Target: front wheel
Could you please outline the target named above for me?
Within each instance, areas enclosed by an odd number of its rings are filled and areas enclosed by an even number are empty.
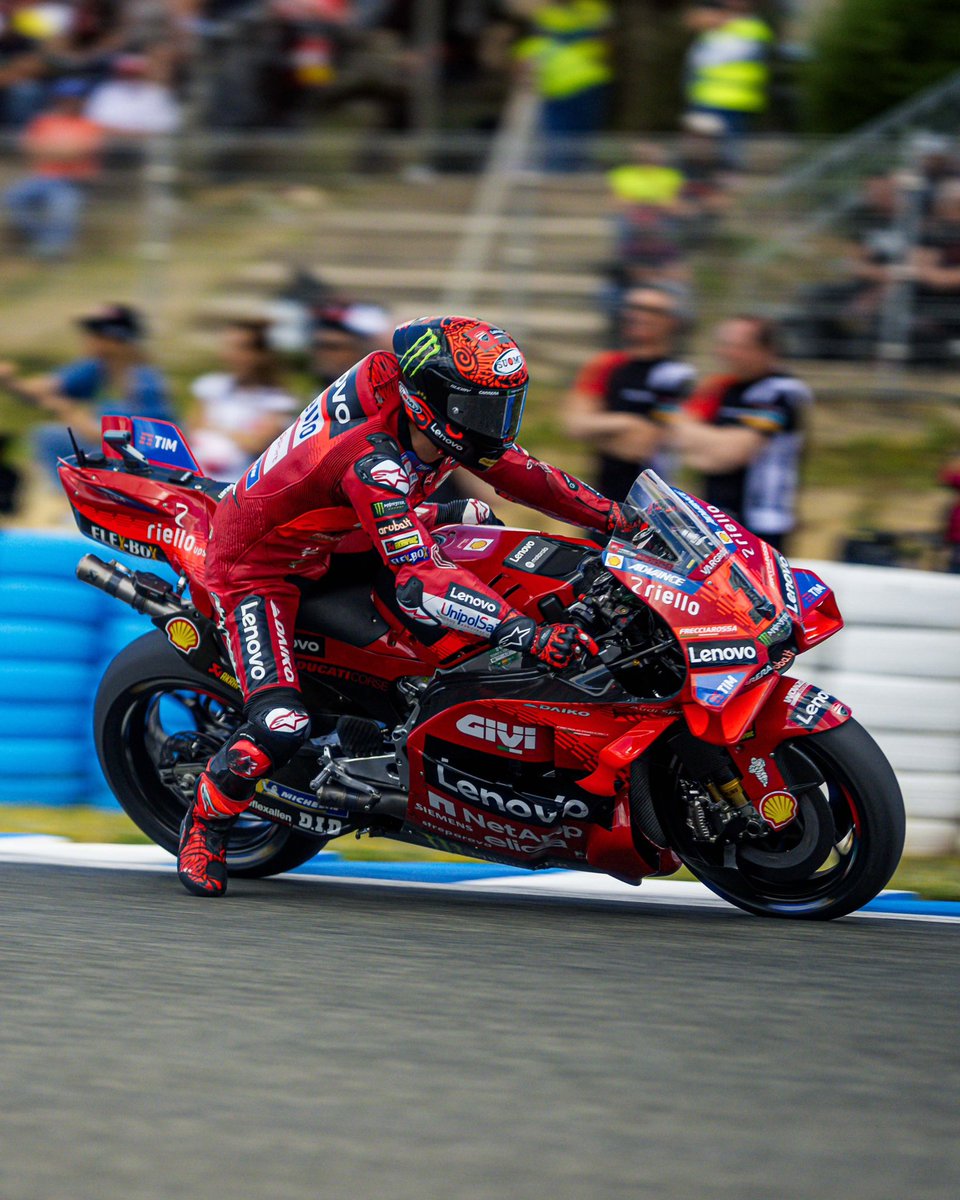
[[[834,729],[784,742],[775,753],[786,782],[800,804],[792,824],[761,839],[735,845],[704,842],[688,827],[686,798],[691,784],[683,779],[675,763],[660,776],[662,786],[657,788],[657,813],[672,847],[688,868],[717,895],[754,915],[827,921],[854,912],[875,897],[891,878],[901,858],[905,834],[905,813],[901,792],[892,768],[873,738],[853,719]]]
[[[241,701],[237,692],[191,668],[160,632],[151,632],[128,645],[109,665],[97,692],[94,720],[95,743],[105,779],[126,813],[149,838],[174,855],[177,851],[180,825],[188,805],[192,803],[196,774],[239,724]],[[259,818],[241,816],[231,834],[227,854],[228,871],[231,877],[255,878],[286,872],[314,857],[325,842]]]

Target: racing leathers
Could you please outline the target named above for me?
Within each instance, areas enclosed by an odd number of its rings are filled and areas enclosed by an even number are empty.
[[[206,819],[235,816],[250,803],[257,779],[289,759],[309,735],[310,719],[302,701],[293,653],[293,634],[300,595],[296,579],[320,579],[328,571],[331,556],[375,550],[395,574],[397,602],[410,620],[443,634],[430,647],[438,661],[477,637],[552,657],[571,652],[581,631],[547,634],[464,567],[446,560],[430,532],[440,514],[426,499],[458,465],[451,456],[426,465],[413,453],[400,390],[402,382],[396,356],[377,351],[359,362],[312,402],[293,425],[276,439],[221,501],[215,513],[206,566],[206,582],[214,600],[245,699],[245,722],[202,775],[196,811]],[[586,485],[511,445],[499,457],[485,460],[477,471],[502,494],[567,522],[611,533],[620,508]],[[484,506],[471,501],[474,519],[482,519]]]

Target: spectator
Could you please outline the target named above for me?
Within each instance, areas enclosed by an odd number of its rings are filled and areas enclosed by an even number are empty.
[[[775,37],[770,27],[753,12],[752,0],[709,0],[688,10],[687,24],[697,35],[688,53],[686,65],[686,99],[691,109],[717,116],[724,123],[727,167],[734,168],[742,167],[742,139],[749,132],[753,119],[766,109],[769,74],[767,58]]]
[[[941,473],[941,483],[956,493],[947,517],[947,523],[944,536],[949,550],[947,569],[949,573],[960,574],[960,458],[952,460]]]
[[[311,345],[311,373],[316,386],[322,390],[331,384],[365,355],[380,347],[390,331],[390,317],[379,305],[358,303],[330,305],[319,310],[316,315]]]
[[[940,185],[959,176],[960,169],[953,144],[948,137],[928,132],[920,132],[911,137],[907,144],[907,158],[914,164],[921,178],[920,208],[925,219],[931,215]]]
[[[717,354],[729,373],[708,381],[691,399],[685,410],[671,419],[670,442],[687,465],[703,473],[707,501],[719,507],[755,534],[783,551],[796,522],[795,508],[805,413],[813,398],[807,386],[779,368],[775,325],[762,317],[743,316],[721,323],[717,335]]]
[[[70,427],[81,442],[94,447],[100,444],[100,419],[103,415],[124,414],[171,419],[166,386],[161,374],[146,361],[142,345],[145,334],[143,320],[135,309],[125,304],[110,304],[80,318],[77,323],[83,333],[86,355],[54,374],[28,379],[20,377],[14,363],[0,363],[0,386],[13,395],[57,417],[57,424],[41,425],[35,431],[35,446],[39,461],[55,478],[56,458],[73,453],[66,427]]]
[[[102,128],[81,114],[87,85],[79,79],[65,79],[55,84],[52,90],[53,106],[29,122],[22,135],[22,147],[30,163],[30,174],[7,190],[4,201],[15,229],[25,240],[31,253],[46,259],[62,257],[70,250],[74,242],[87,188],[98,175],[103,138]]]
[[[191,390],[199,408],[190,432],[191,446],[205,474],[226,481],[235,482],[250,464],[289,424],[302,407],[301,403],[281,386],[278,358],[269,341],[269,322],[260,320],[233,321],[226,329],[221,346],[221,357],[226,371],[202,375],[194,381]]]
[[[566,429],[571,438],[589,445],[598,455],[597,484],[602,493],[614,499],[624,498],[639,472],[652,464],[662,473],[670,474],[660,450],[664,434],[664,417],[674,411],[693,386],[695,369],[674,356],[682,317],[676,297],[663,289],[637,288],[627,294],[623,312],[623,351],[600,354],[583,368],[566,403]]]
[[[20,128],[42,107],[43,85],[35,77],[38,67],[35,51],[38,42],[17,27],[15,4],[8,0],[0,2],[0,120],[5,125]]]
[[[916,310],[914,342],[922,352],[938,359],[950,351],[949,342],[960,337],[960,319],[957,315],[957,306],[960,301],[960,180],[949,179],[939,185],[935,195],[932,220],[911,258],[909,274],[913,281]]]
[[[838,282],[817,284],[802,290],[798,298],[798,310],[790,317],[788,326],[791,351],[794,355],[823,358],[864,357],[870,353],[878,330],[879,315],[891,285],[903,272],[908,249],[904,218],[904,193],[896,173],[879,173],[864,180],[860,199],[850,210],[843,223],[846,278]]]
[[[613,21],[613,10],[607,0],[555,0],[534,5],[530,35],[519,43],[516,50],[518,57],[530,64],[541,103],[541,119],[547,146],[546,168],[551,171],[568,171],[577,169],[583,161],[583,141],[600,130],[606,119],[613,77],[608,38]]]
[[[716,115],[704,112],[690,112],[683,117],[683,129],[677,165],[684,179],[681,197],[684,210],[685,242],[688,247],[702,244],[714,230],[719,219],[727,211],[730,201],[730,180],[726,171],[722,141],[724,133],[724,123]]]
[[[609,171],[607,178],[614,201],[619,211],[617,216],[616,257],[613,274],[615,284],[622,290],[636,285],[669,281],[682,282],[686,277],[682,239],[682,227],[684,212],[683,193],[686,181],[682,172],[669,164],[658,146],[641,143],[634,147],[633,161]]]
[[[95,87],[86,106],[86,116],[102,128],[108,138],[117,143],[137,143],[150,136],[172,134],[180,124],[180,111],[172,91],[165,81],[166,63],[157,55],[125,54],[117,57],[113,62],[111,78]]]

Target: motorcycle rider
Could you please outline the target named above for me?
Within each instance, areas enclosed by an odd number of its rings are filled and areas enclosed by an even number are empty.
[[[458,465],[488,480],[499,493],[565,521],[610,534],[621,519],[620,507],[580,481],[532,457],[516,444],[529,382],[524,356],[508,333],[473,317],[441,316],[416,319],[395,329],[392,353],[376,350],[324,390],[254,463],[216,508],[206,564],[206,582],[218,612],[245,701],[242,724],[200,775],[195,802],[181,825],[178,874],[188,892],[209,896],[223,895],[227,884],[226,850],[230,827],[253,799],[257,780],[290,760],[310,734],[310,717],[302,699],[291,647],[300,594],[296,578],[319,579],[328,571],[331,555],[368,551],[372,545],[396,576],[396,600],[409,620],[433,631],[432,650],[439,661],[476,637],[529,654],[559,669],[597,646],[586,633],[573,624],[540,624],[515,609],[465,567],[446,560],[429,530],[451,518],[424,501]],[[479,501],[464,501],[454,520],[478,523],[495,519]]]

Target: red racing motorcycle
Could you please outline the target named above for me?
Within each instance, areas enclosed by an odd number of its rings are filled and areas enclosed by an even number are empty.
[[[465,565],[518,609],[540,621],[574,621],[592,634],[601,653],[559,672],[513,651],[477,643],[441,663],[397,604],[391,573],[367,554],[338,555],[324,580],[303,584],[294,650],[315,735],[290,764],[258,784],[257,798],[235,827],[227,859],[231,876],[261,877],[286,871],[308,860],[331,839],[349,834],[380,836],[532,870],[555,867],[602,872],[633,884],[687,867],[717,895],[756,915],[830,920],[860,908],[888,883],[902,852],[906,819],[897,780],[883,753],[842,702],[815,685],[785,674],[799,653],[836,633],[843,624],[833,593],[814,573],[798,569],[719,510],[669,486],[648,470],[637,480],[624,506],[639,534],[613,538],[604,550],[589,541],[501,527],[447,526],[434,533],[448,559]],[[155,628],[120,652],[104,675],[95,702],[95,737],[103,772],[118,801],[143,832],[172,853],[201,768],[239,723],[242,701],[203,580],[211,516],[226,486],[204,478],[176,426],[139,418],[106,418],[102,453],[67,458],[59,470],[81,531],[110,550],[174,567],[178,581],[86,555],[77,575],[150,617]]]

